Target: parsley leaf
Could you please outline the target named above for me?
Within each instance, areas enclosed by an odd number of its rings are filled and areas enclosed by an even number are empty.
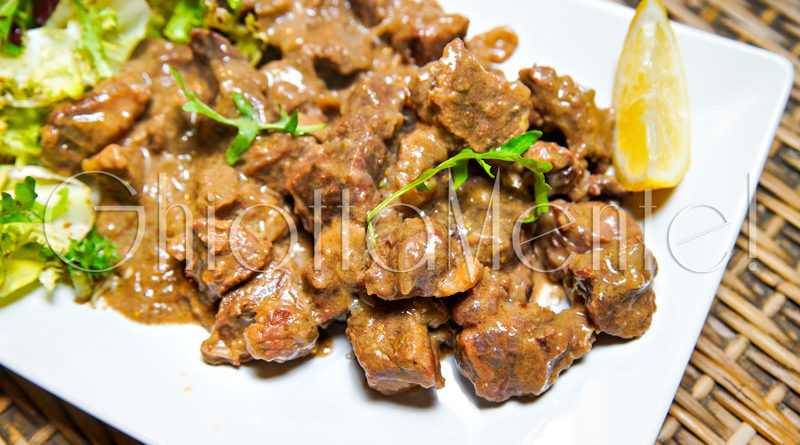
[[[89,53],[92,59],[93,65],[102,79],[113,75],[113,71],[109,63],[104,50],[102,42],[102,35],[108,30],[116,27],[117,23],[117,18],[115,13],[111,9],[107,8],[99,10],[94,6],[87,6],[78,0],[73,0],[76,8],[76,13],[82,32],[82,36],[77,45],[83,50]]]
[[[87,273],[93,276],[106,276],[115,263],[121,260],[115,245],[109,240],[103,236],[93,227],[81,241],[71,240],[69,249],[64,257],[70,262],[66,264],[72,269]]]
[[[261,131],[286,132],[296,137],[325,128],[325,124],[306,126],[298,126],[299,119],[297,109],[290,115],[281,107],[281,117],[277,122],[269,123],[263,123],[259,118],[252,103],[239,93],[231,92],[232,99],[240,114],[237,118],[226,118],[208,105],[199,100],[196,93],[187,89],[180,74],[174,67],[170,66],[172,73],[188,101],[183,105],[182,109],[187,112],[201,114],[221,123],[238,128],[237,134],[229,145],[226,154],[226,161],[231,165],[235,164],[247,150]]]
[[[526,158],[522,156],[527,150],[541,135],[541,131],[533,130],[516,137],[511,138],[499,147],[484,153],[478,153],[470,148],[466,148],[433,168],[423,171],[418,178],[398,190],[369,212],[367,216],[367,231],[370,240],[374,246],[376,242],[372,221],[381,211],[398,198],[412,189],[423,191],[432,189],[426,182],[443,170],[452,169],[454,186],[456,190],[462,186],[469,177],[468,164],[470,160],[476,161],[484,170],[489,177],[495,177],[487,160],[510,162],[521,165],[534,173],[534,201],[537,206],[535,211],[522,223],[533,222],[541,214],[546,212],[548,200],[547,194],[552,188],[546,183],[544,174],[552,169],[552,164],[531,158]]]
[[[94,291],[96,281],[101,277],[107,276],[113,267],[121,258],[117,251],[116,246],[93,227],[90,232],[80,241],[72,240],[68,251],[65,255],[70,278],[78,298],[89,298]]]
[[[13,197],[8,193],[2,192],[0,219],[0,224],[17,223],[38,223],[44,221],[44,205],[35,201],[37,195],[34,190],[35,186],[35,179],[28,175],[23,182],[16,184]]]

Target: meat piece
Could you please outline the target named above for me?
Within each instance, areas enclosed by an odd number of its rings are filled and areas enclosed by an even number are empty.
[[[555,200],[550,203],[548,212],[540,216],[536,222],[537,239],[535,249],[538,257],[545,261],[545,265],[551,267],[556,276],[560,278],[564,270],[576,255],[589,252],[593,249],[600,249],[622,238],[641,241],[642,236],[641,229],[627,212],[615,204],[595,201],[572,203],[561,200]]]
[[[629,195],[628,191],[611,175],[592,173],[587,169],[587,161],[578,157],[574,152],[553,142],[540,141],[534,143],[523,156],[551,163],[554,167],[545,175],[547,183],[552,187],[549,196],[567,196],[573,201],[580,201],[587,198],[606,197],[621,199]],[[520,167],[515,168],[528,177],[528,182],[533,183],[532,175]]]
[[[262,243],[253,235],[244,229],[232,225],[230,221],[213,219],[198,219],[193,224],[193,253],[186,252],[186,272],[206,295],[209,300],[214,301],[227,291],[251,277],[266,263],[272,245]]]
[[[279,115],[279,110],[270,110],[266,99],[263,94],[267,87],[266,77],[258,73],[247,58],[242,55],[232,43],[216,32],[203,29],[196,29],[192,31],[189,44],[196,58],[208,66],[217,85],[218,90],[214,105],[215,109],[225,116],[233,117],[238,116],[239,112],[230,93],[235,92],[242,95],[252,104],[258,118],[263,122],[272,122]]]
[[[448,151],[448,145],[440,131],[435,127],[423,124],[418,124],[409,132],[400,137],[397,155],[397,162],[388,169],[385,177],[386,183],[384,187],[386,192],[398,190],[419,177],[422,172],[435,166],[447,159]],[[402,202],[415,206],[420,206],[426,203],[435,193],[435,188],[428,190],[421,190],[413,189],[401,196]]]
[[[638,337],[646,331],[650,324],[655,308],[655,294],[652,288],[652,283],[657,271],[655,259],[640,240],[630,239],[620,242],[613,242],[596,252],[596,257],[591,253],[578,255],[570,264],[565,284],[574,301],[583,301],[597,331],[624,338]]]
[[[327,289],[344,286],[349,287],[357,287],[363,280],[363,275],[367,268],[369,257],[366,246],[365,226],[349,221],[345,223],[340,219],[336,219],[329,225],[323,228],[315,244],[316,256],[312,267],[306,269],[306,273],[309,280],[317,289]]]
[[[312,296],[318,308],[318,323],[324,323],[346,312],[353,300],[353,296],[363,281],[366,270],[368,266],[369,257],[366,246],[365,230],[362,225],[351,222],[343,223],[341,219],[336,219],[329,225],[323,228],[315,244],[315,259],[305,267],[304,272],[307,280],[317,291]]]
[[[528,121],[530,93],[526,87],[518,82],[508,82],[500,74],[486,71],[475,57],[465,47],[461,40],[455,40],[447,46],[441,59],[426,66],[420,70],[412,85],[412,102],[420,118],[426,122],[437,123],[462,140],[476,151],[481,152],[500,145],[510,138],[521,134],[528,129]]]
[[[446,14],[436,2],[431,0],[416,1],[412,0],[399,0],[393,7],[389,8],[383,21],[375,28],[375,32],[387,40],[395,50],[399,52],[408,61],[421,66],[440,57],[445,46],[455,39],[460,39],[465,36],[470,22],[466,17],[456,14]]]
[[[584,162],[577,158],[575,154],[568,149],[552,142],[546,142],[540,140],[536,142],[525,152],[524,157],[536,159],[542,161],[551,163],[553,167],[549,172],[545,174],[546,181],[552,188],[549,196],[560,196],[572,193],[575,187],[587,173],[584,166]],[[576,200],[580,198],[576,196]]]
[[[587,171],[573,189],[569,191],[568,196],[574,201],[579,201],[587,197],[600,197],[611,198],[620,200],[630,195],[630,192],[621,185],[614,176],[600,173],[590,173]]]
[[[537,232],[540,236],[535,247],[537,254],[552,268],[554,276],[562,280],[574,304],[584,304],[589,315],[598,331],[625,338],[638,337],[646,331],[656,308],[652,282],[657,273],[657,262],[643,244],[641,229],[625,211],[616,206],[599,202],[588,202],[573,204],[557,201],[551,204],[551,210],[537,221]]]
[[[387,14],[388,9],[394,6],[397,0],[350,0],[349,2],[355,16],[359,18],[364,25],[371,27],[376,25],[383,21]]]
[[[315,70],[313,61],[303,54],[292,53],[281,59],[266,63],[260,70],[267,79],[266,97],[272,103],[272,107],[282,107],[288,111],[298,110],[301,118],[306,115],[309,119],[324,122],[327,114],[339,109],[339,91],[332,91],[328,90],[324,80],[319,77]]]
[[[355,87],[343,107],[344,115],[335,121],[330,129],[322,151],[310,164],[302,167],[288,183],[288,187],[295,201],[295,211],[301,218],[307,230],[313,231],[315,215],[313,207],[319,208],[319,216],[323,225],[340,215],[346,199],[352,221],[364,221],[368,211],[378,203],[377,180],[383,176],[382,166],[387,152],[385,140],[391,137],[404,120],[401,111],[404,102],[406,86],[401,77],[376,73],[362,79]],[[319,193],[319,205],[315,205],[315,193]]]
[[[258,137],[244,155],[241,169],[246,175],[257,177],[271,188],[284,194],[288,194],[288,181],[297,175],[299,171],[311,163],[321,154],[322,148],[312,137],[296,137],[283,133],[275,133]]]
[[[151,93],[147,80],[141,73],[126,72],[107,80],[99,85],[88,95],[74,103],[54,109],[42,131],[43,159],[53,168],[66,174],[76,172],[82,161],[98,152],[107,145],[119,139],[129,130],[144,111]]]
[[[580,158],[586,158],[591,163],[593,171],[605,171],[610,162],[613,139],[612,137],[613,121],[608,111],[598,108],[595,103],[595,94],[593,90],[586,89],[576,83],[568,76],[558,76],[553,68],[535,65],[533,68],[520,71],[520,81],[530,88],[531,105],[530,122],[531,127],[547,132],[556,130],[562,133],[566,139],[568,147]]]
[[[195,213],[201,215],[209,215],[209,209],[213,209],[215,218],[230,219],[265,243],[274,241],[288,233],[297,223],[291,213],[291,209],[284,201],[279,193],[259,181],[246,177],[225,162],[223,156],[210,156],[194,160],[192,165],[193,187],[197,194],[194,204]]]
[[[379,236],[373,257],[375,261],[366,273],[365,282],[367,293],[388,300],[404,299],[417,296],[432,297],[448,296],[465,291],[475,285],[480,276],[481,269],[473,256],[465,256],[458,240],[451,238],[446,226],[432,219],[408,218],[383,236]]]
[[[102,187],[106,190],[117,191],[119,196],[129,198],[131,194],[129,190],[120,190],[125,186],[116,179],[121,179],[131,185],[137,193],[142,193],[144,170],[147,163],[141,147],[113,144],[109,144],[95,155],[82,161],[81,168],[84,172],[102,171],[116,176],[116,178],[109,177],[104,175],[97,175],[97,180],[102,182]]]
[[[578,307],[555,313],[532,302],[525,302],[524,294],[515,283],[516,278],[499,271],[486,270],[482,279],[454,308],[454,320],[464,328],[455,339],[455,355],[460,371],[474,384],[476,395],[494,402],[500,402],[515,396],[539,395],[549,388],[563,370],[589,351],[594,340],[594,331],[583,310]]]
[[[372,35],[354,19],[331,20],[327,19],[315,20],[314,27],[314,32],[308,35],[308,50],[314,54],[316,66],[320,74],[344,76],[369,69],[372,65],[373,59],[369,53],[372,46]]]
[[[432,337],[429,328],[435,328],[447,323],[449,317],[445,307],[440,301],[428,299],[419,299],[402,302],[390,303],[381,302],[372,306],[363,301],[356,302],[352,307],[347,323],[346,333],[352,344],[355,355],[365,372],[368,385],[383,394],[390,395],[416,387],[429,388],[442,388],[445,383],[440,371],[438,340]]]
[[[212,364],[228,363],[236,366],[251,359],[279,362],[283,362],[302,357],[311,353],[318,337],[318,330],[313,315],[313,303],[303,290],[301,277],[293,267],[270,267],[264,272],[260,273],[243,285],[233,290],[223,298],[209,338],[203,342],[201,349],[205,361]]]
[[[492,64],[502,63],[512,56],[518,45],[518,38],[515,32],[511,29],[505,26],[501,26],[476,35],[470,38],[466,43],[467,47],[484,66],[488,67]]]
[[[482,176],[473,176],[467,180],[457,192],[462,221],[451,218],[454,223],[464,224],[463,229],[470,246],[470,252],[484,265],[497,268],[515,258],[515,253],[513,244],[515,225],[518,220],[526,219],[528,210],[533,206],[533,200],[524,192],[516,192],[500,185],[502,181],[492,181]],[[439,201],[435,212],[431,212],[442,222],[451,206]],[[523,228],[520,223],[518,240],[526,239]],[[502,167],[497,173],[501,178],[508,174]]]

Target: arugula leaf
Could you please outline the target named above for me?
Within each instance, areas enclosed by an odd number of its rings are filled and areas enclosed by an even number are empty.
[[[78,43],[79,48],[89,53],[92,59],[92,62],[100,77],[105,78],[114,74],[106,56],[102,41],[102,35],[109,29],[115,27],[117,20],[116,14],[111,10],[107,8],[100,10],[93,6],[87,6],[78,0],[72,0],[76,8],[76,13],[82,32],[82,36]]]
[[[188,101],[181,107],[184,111],[204,115],[218,122],[238,128],[237,134],[229,145],[226,152],[226,161],[231,165],[235,164],[247,150],[261,131],[284,132],[296,137],[325,128],[325,124],[306,126],[298,126],[299,120],[297,109],[290,116],[282,107],[280,120],[272,123],[263,123],[259,118],[252,103],[239,93],[231,92],[232,99],[240,114],[237,118],[226,118],[208,105],[200,101],[196,93],[187,89],[181,75],[174,67],[170,66],[172,73]]]
[[[201,4],[198,0],[179,0],[174,9],[163,31],[164,36],[174,42],[181,43],[185,43],[189,41],[191,31],[196,28],[203,28],[205,13]]]
[[[418,178],[398,190],[369,212],[367,216],[367,228],[368,236],[373,245],[377,245],[372,221],[381,211],[398,198],[414,188],[421,191],[429,190],[433,187],[428,185],[427,181],[443,170],[452,169],[454,187],[457,191],[469,177],[468,164],[470,160],[476,160],[490,178],[496,178],[491,169],[491,165],[485,161],[489,160],[509,162],[519,164],[534,173],[534,201],[537,206],[536,210],[522,223],[531,223],[541,214],[546,212],[548,200],[547,194],[552,188],[546,183],[544,174],[552,169],[552,164],[531,158],[526,158],[522,156],[533,143],[543,134],[537,130],[533,130],[516,137],[511,138],[499,147],[484,153],[477,153],[471,148],[466,148],[437,166],[422,172]]]

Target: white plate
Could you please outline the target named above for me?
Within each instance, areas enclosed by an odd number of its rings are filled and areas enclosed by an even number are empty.
[[[198,326],[147,326],[131,323],[116,313],[74,304],[67,288],[48,299],[40,291],[0,310],[0,363],[107,422],[146,442],[170,443],[269,442],[383,442],[414,443],[456,440],[465,443],[519,442],[553,444],[606,444],[653,443],[676,389],[705,318],[761,170],[791,86],[793,69],[787,60],[754,48],[679,25],[675,27],[686,65],[691,99],[693,160],[686,178],[664,205],[645,222],[647,244],[657,255],[661,270],[655,284],[658,307],[651,329],[639,341],[599,343],[583,360],[565,372],[552,389],[533,402],[511,401],[499,406],[486,406],[475,398],[470,384],[458,376],[451,357],[444,362],[445,389],[391,400],[364,389],[362,372],[351,357],[347,341],[339,336],[332,355],[285,365],[256,364],[237,369],[204,365],[198,347],[207,334]],[[608,106],[615,66],[633,11],[602,1],[443,0],[443,7],[470,16],[473,32],[508,23],[520,34],[520,48],[507,66],[509,74],[534,63],[551,65],[598,91],[598,103]],[[669,251],[667,232],[672,227],[673,252],[684,264],[697,270],[718,267],[704,274],[686,270]],[[693,239],[691,235],[716,227],[714,231]]]

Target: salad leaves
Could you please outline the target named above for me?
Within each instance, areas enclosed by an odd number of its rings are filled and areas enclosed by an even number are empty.
[[[25,30],[22,36],[22,47],[18,54],[0,54],[0,108],[6,107],[29,108],[46,106],[62,99],[78,97],[84,90],[116,72],[128,58],[135,47],[145,36],[150,15],[150,8],[145,0],[62,0],[43,27]],[[0,36],[4,28],[4,13],[0,13]]]
[[[185,43],[189,40],[191,30],[195,28],[209,28],[227,35],[241,53],[254,65],[260,61],[264,51],[267,47],[267,34],[261,30],[254,12],[250,9],[243,8],[243,3],[239,0],[220,1],[216,0],[150,0],[150,4],[154,10],[153,17],[151,21],[151,32],[177,43]]]
[[[0,156],[6,156],[16,158],[18,164],[23,164],[36,157],[40,151],[40,135],[41,123],[46,115],[46,109],[28,108],[6,108],[0,110]]]
[[[17,44],[12,41],[11,34],[15,25],[25,29],[33,25],[33,19],[32,2],[28,1],[14,0],[5,0],[0,6],[0,51],[7,54],[16,55],[20,53],[21,49]]]
[[[181,43],[188,43],[191,30],[195,28],[200,28],[204,27],[206,14],[200,0],[179,0],[175,5],[171,16],[164,27],[163,33],[165,37],[174,42]]]
[[[68,180],[39,167],[22,167],[0,166],[0,187],[3,191],[0,195],[0,298],[38,281],[51,291],[59,278],[69,276],[79,296],[85,297],[90,296],[97,278],[105,274],[120,258],[114,245],[98,233],[93,227],[95,217],[91,200],[91,188],[77,180]]]

